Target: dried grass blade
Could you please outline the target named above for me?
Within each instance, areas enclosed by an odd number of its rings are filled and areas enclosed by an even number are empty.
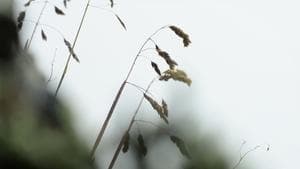
[[[115,14],[115,15],[117,19],[125,30],[127,30],[126,25],[125,24],[117,14]]]
[[[46,41],[47,41],[47,36],[43,30],[41,30],[41,35],[43,40]]]
[[[58,15],[65,15],[65,14],[62,10],[55,6],[54,5],[55,13]]]
[[[159,69],[157,64],[153,62],[151,62],[151,65],[154,69],[156,73],[160,76],[161,76],[161,72],[160,69]]]

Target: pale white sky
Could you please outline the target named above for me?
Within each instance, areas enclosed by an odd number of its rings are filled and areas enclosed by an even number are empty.
[[[169,31],[163,31],[155,39],[161,46],[169,51],[193,80],[192,88],[188,88],[184,85],[172,83],[168,85],[155,85],[153,91],[163,93],[171,102],[172,96],[169,92],[180,91],[186,96],[183,105],[191,106],[198,109],[193,116],[199,119],[202,128],[219,136],[226,147],[234,153],[239,147],[242,141],[246,139],[248,148],[261,144],[270,144],[271,148],[269,152],[257,151],[251,154],[245,161],[260,169],[284,169],[299,168],[298,155],[300,148],[299,122],[300,118],[300,75],[300,42],[299,1],[293,0],[280,1],[262,0],[243,1],[237,0],[215,0],[211,1],[185,0],[129,0],[125,1],[119,0],[113,10],[123,19],[129,31],[124,31],[116,19],[110,12],[97,8],[90,8],[75,50],[81,60],[80,64],[72,62],[60,95],[69,100],[71,106],[75,112],[79,132],[88,135],[87,141],[90,146],[93,142],[105,115],[137,51],[144,40],[154,31],[161,26],[171,24],[177,25],[189,33],[192,41],[191,48],[182,48],[181,40]],[[60,36],[51,29],[43,28],[48,36],[48,43],[43,42],[38,33],[32,44],[32,51],[38,55],[37,62],[44,73],[49,76],[51,68],[52,57],[57,49],[54,67],[54,80],[49,83],[51,87],[55,88],[67,56],[67,51]],[[63,33],[68,40],[72,41],[86,2],[72,0],[64,17],[54,15],[53,7],[48,7],[40,22],[54,26]],[[140,59],[131,80],[144,87],[154,74],[155,75],[145,59]],[[118,109],[127,108],[136,104],[136,91],[129,87],[128,92],[124,96]],[[41,4],[34,4],[30,9],[31,13],[26,16],[32,20],[37,19],[37,14],[41,8]],[[92,0],[92,4],[108,9],[109,1]],[[30,23],[24,25],[24,38],[29,37],[33,27]],[[57,4],[62,8],[61,0],[57,0]],[[128,105],[126,101],[131,99],[132,103]]]

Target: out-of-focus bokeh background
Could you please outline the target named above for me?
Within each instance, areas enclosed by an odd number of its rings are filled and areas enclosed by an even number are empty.
[[[158,99],[163,98],[169,103],[171,127],[179,123],[182,128],[191,127],[188,131],[183,132],[186,137],[211,137],[225,154],[229,165],[233,166],[239,158],[239,150],[243,141],[248,142],[242,149],[246,151],[260,144],[264,147],[248,155],[241,167],[251,166],[255,168],[273,169],[278,168],[299,168],[298,155],[300,148],[298,130],[300,126],[299,122],[300,80],[299,76],[300,52],[300,24],[297,20],[300,13],[298,9],[299,2],[294,0],[280,1],[260,0],[248,1],[222,0],[206,1],[190,0],[186,1],[174,0],[159,0],[145,1],[141,0],[117,1],[115,7],[111,9],[109,1],[91,0],[92,6],[89,10],[76,46],[75,51],[80,59],[80,64],[72,62],[59,96],[66,100],[73,112],[76,130],[91,148],[102,123],[117,91],[125,77],[132,61],[143,41],[154,31],[161,26],[171,24],[177,25],[190,35],[193,44],[187,48],[183,48],[180,40],[171,31],[165,30],[153,38],[178,61],[179,65],[193,80],[191,87],[176,82],[166,83],[156,82],[151,91]],[[66,16],[56,16],[53,6],[49,5],[42,16],[41,23],[53,26],[58,30],[50,29],[42,24],[37,30],[43,29],[48,37],[47,42],[43,41],[39,32],[35,36],[30,49],[41,72],[47,77],[54,71],[49,86],[54,91],[60,77],[68,54],[59,30],[69,41],[73,40],[87,1],[71,1],[65,10]],[[109,144],[116,145],[136,106],[141,95],[135,88],[128,86],[121,99],[97,155],[108,154],[97,162],[105,167],[112,154]],[[21,32],[23,45],[31,35],[34,25],[31,21],[36,21],[44,3],[36,1],[26,9],[26,21]],[[155,74],[147,59],[140,59],[130,81],[145,87]],[[143,104],[142,112],[138,118],[154,121],[159,124],[159,119],[148,104]],[[25,9],[23,0],[14,0],[16,16]],[[117,163],[118,167],[129,168],[126,155],[122,155]],[[158,164],[155,154],[162,154],[164,149],[153,149],[153,156],[149,158],[151,164]],[[127,26],[126,32],[113,14],[108,10],[112,10],[120,16]],[[165,163],[171,168],[177,164],[171,159]],[[58,0],[52,3],[63,9],[62,1]],[[141,130],[149,130],[154,127],[141,125]],[[155,53],[146,52],[147,57],[155,58]],[[265,151],[265,145],[270,145],[270,151]],[[170,144],[161,143],[167,150]]]

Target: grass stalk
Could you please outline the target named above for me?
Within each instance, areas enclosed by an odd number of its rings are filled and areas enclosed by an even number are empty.
[[[88,8],[90,4],[91,0],[88,0],[88,1],[85,7],[84,13],[81,19],[79,27],[76,33],[76,35],[74,41],[72,45],[72,49],[74,49],[75,46],[78,39],[79,35],[81,31],[81,29],[87,14]],[[72,55],[70,52],[66,62],[63,73],[62,74],[58,85],[55,93],[55,97],[57,97],[59,91],[66,75],[68,69],[68,65],[69,66]]]
[[[30,47],[36,31],[40,21],[42,17],[42,15],[47,6],[48,2],[49,1],[45,1],[42,9],[39,15],[37,22],[36,22],[32,33],[28,44],[26,48],[27,51]]]
[[[135,121],[137,115],[139,111],[144,100],[144,95],[143,95],[139,102],[139,103],[136,110],[135,111],[132,117],[128,127],[126,131],[122,137],[122,139],[121,139],[117,148],[109,165],[108,169],[112,169],[119,155],[123,145],[125,138],[125,137],[130,131]],[[156,78],[152,80],[149,84],[145,92],[146,93],[148,92],[151,86],[156,79]]]

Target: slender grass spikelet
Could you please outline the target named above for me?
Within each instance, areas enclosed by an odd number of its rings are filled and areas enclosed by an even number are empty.
[[[160,56],[163,58],[164,58],[164,59],[169,66],[170,69],[176,69],[174,68],[178,65],[177,62],[173,60],[167,52],[163,51],[156,45],[156,47],[155,47],[158,54]]]
[[[157,103],[159,102],[157,102],[149,96],[145,94],[144,95],[145,99],[149,102],[154,110],[156,110],[159,115],[167,124],[169,123],[167,118],[164,113],[164,110],[162,106]]]
[[[182,38],[184,46],[185,47],[187,47],[191,42],[190,37],[189,39],[189,35],[184,32],[183,31],[183,30],[173,25],[168,27],[171,29],[174,33],[175,31],[175,34],[181,38]]]

